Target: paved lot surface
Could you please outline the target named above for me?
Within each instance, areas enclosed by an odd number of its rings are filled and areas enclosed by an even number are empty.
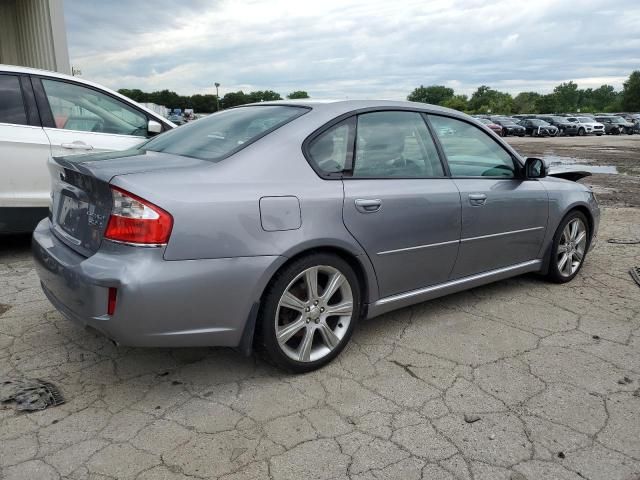
[[[581,273],[570,285],[550,285],[533,276],[521,277],[412,307],[360,324],[349,347],[336,362],[321,371],[302,376],[286,376],[259,358],[246,358],[225,349],[135,349],[114,347],[111,343],[64,320],[41,294],[30,257],[28,237],[0,240],[0,378],[47,378],[61,387],[68,401],[65,405],[30,414],[17,413],[10,405],[0,406],[0,479],[94,478],[181,479],[191,478],[260,479],[333,479],[618,480],[640,479],[640,289],[626,273],[631,265],[640,265],[640,245],[616,245],[605,242],[608,238],[640,239],[640,208],[605,208],[599,242]]]

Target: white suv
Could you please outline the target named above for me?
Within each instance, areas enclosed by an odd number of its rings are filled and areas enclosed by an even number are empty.
[[[173,123],[127,98],[102,86],[78,78],[52,72],[0,64],[0,233],[30,232],[39,220],[47,216],[50,196],[49,175],[47,164],[48,156],[60,156],[83,153],[128,149],[137,145],[151,136],[175,127]]]
[[[594,134],[601,137],[605,132],[605,128],[603,124],[596,121],[592,117],[579,116],[577,117],[568,117],[567,121],[575,124],[578,126],[577,133],[579,136],[583,136],[587,134]]]

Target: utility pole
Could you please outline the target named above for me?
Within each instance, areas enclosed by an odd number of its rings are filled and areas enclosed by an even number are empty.
[[[219,91],[220,83],[216,82],[214,84],[216,88],[216,111],[219,111],[220,109],[219,96]]]

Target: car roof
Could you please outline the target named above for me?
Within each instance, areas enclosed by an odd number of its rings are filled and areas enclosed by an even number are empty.
[[[338,114],[350,112],[356,110],[372,108],[394,108],[422,110],[426,112],[443,113],[454,116],[475,120],[473,117],[453,109],[425,103],[404,101],[380,100],[317,100],[298,99],[294,100],[284,100],[261,102],[244,105],[242,106],[259,105],[286,105],[307,107],[317,111],[323,110]]]
[[[4,64],[0,64],[0,73],[4,72],[34,75],[44,76],[71,81],[93,87],[104,91],[114,96],[135,104],[139,108],[150,114],[156,119],[161,118],[165,123],[169,123],[173,127],[177,126],[154,111],[153,111],[125,96],[100,84],[86,80],[82,78],[47,70]]]

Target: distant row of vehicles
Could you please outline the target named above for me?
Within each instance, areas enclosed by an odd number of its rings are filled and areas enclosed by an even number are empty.
[[[577,115],[564,114],[552,115],[536,115],[521,114],[513,116],[485,115],[476,115],[475,117],[500,136],[558,136],[564,135],[568,136],[601,135],[640,134],[640,114],[601,114],[591,115],[587,114]]]

